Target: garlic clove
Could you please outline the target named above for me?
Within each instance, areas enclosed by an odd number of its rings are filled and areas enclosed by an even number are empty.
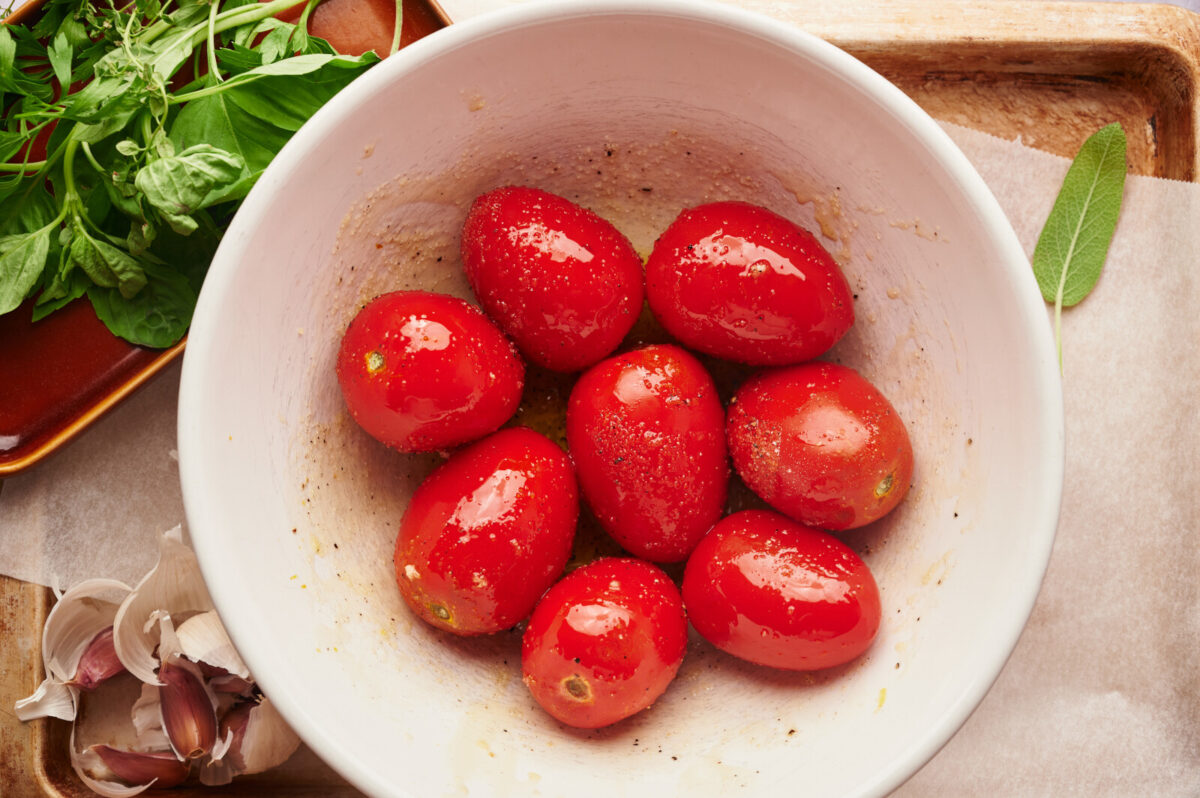
[[[71,680],[78,670],[80,659],[99,633],[112,625],[121,604],[130,594],[130,588],[122,582],[109,579],[92,579],[79,583],[62,595],[48,615],[43,631],[42,647],[47,674],[63,682]]]
[[[78,663],[76,673],[69,683],[83,690],[91,690],[105,680],[126,670],[117,656],[113,642],[113,627],[109,626],[94,637],[83,653]]]
[[[299,738],[267,698],[263,697],[261,702],[246,702],[235,707],[222,719],[221,730],[222,735],[232,732],[232,742],[225,758],[234,769],[235,775],[246,775],[262,772],[285,762],[299,747]]]
[[[15,703],[17,714],[22,721],[49,716],[71,721],[78,711],[78,690],[71,683],[79,670],[81,661],[98,634],[111,627],[121,602],[130,594],[130,588],[122,582],[109,579],[92,579],[79,583],[61,596],[47,617],[42,636],[42,653],[47,677],[32,695]]]
[[[235,649],[215,610],[197,613],[179,625],[176,632],[181,653],[193,661],[220,668],[245,680],[251,680],[250,672]]]
[[[128,670],[143,681],[152,684],[161,684],[155,670],[160,662],[153,653],[159,642],[159,624],[154,623],[156,613],[184,618],[192,613],[213,610],[213,603],[202,578],[195,554],[183,543],[180,527],[176,527],[160,536],[158,563],[129,594],[119,608],[114,621],[114,643],[117,654]],[[168,658],[160,652],[162,659]]]
[[[162,723],[172,748],[180,759],[198,759],[205,756],[213,749],[217,734],[217,720],[214,703],[194,664],[180,658],[163,662],[158,675],[163,684],[159,693]]]
[[[75,731],[73,728],[70,743],[70,762],[76,774],[86,787],[104,798],[131,798],[149,789],[149,784],[130,786],[114,780],[115,776],[92,746],[82,751],[77,750],[75,742]]]
[[[53,717],[72,722],[77,715],[78,697],[78,689],[67,685],[51,677],[47,677],[30,697],[15,701],[15,714],[20,721],[27,721],[44,717]]]
[[[186,780],[190,769],[189,763],[181,761],[171,752],[138,752],[124,751],[105,745],[93,745],[90,749],[95,752],[116,778],[133,786],[144,785],[160,788],[174,787]]]

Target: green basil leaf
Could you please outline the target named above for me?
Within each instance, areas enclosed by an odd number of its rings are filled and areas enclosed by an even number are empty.
[[[0,25],[0,86],[15,80],[17,44],[8,25]]]
[[[89,82],[78,91],[68,96],[64,104],[64,117],[90,124],[107,122],[114,114],[120,114],[125,122],[140,108],[141,103],[135,87],[135,77],[127,74],[110,77],[99,77]]]
[[[294,27],[285,23],[280,23],[274,27],[256,48],[262,53],[262,64],[269,64],[277,61],[289,55],[289,47]]]
[[[162,12],[161,3],[157,0],[137,0],[136,7],[140,16],[147,19],[156,19],[161,16]]]
[[[6,196],[0,193],[0,235],[17,235],[35,231],[47,226],[57,213],[57,205],[54,199],[46,190],[42,181],[35,177],[27,177],[20,181],[19,189]]]
[[[148,283],[133,299],[126,298],[113,289],[107,289],[94,286],[88,289],[87,294],[99,319],[117,336],[137,345],[159,348],[171,347],[182,338],[190,323],[196,300],[196,293],[185,276],[166,268],[147,265]]]
[[[14,158],[24,145],[28,139],[28,137],[18,132],[12,132],[0,130],[0,162],[7,162]]]
[[[290,137],[290,133],[246,111],[228,100],[228,91],[198,99],[187,103],[173,121],[170,134],[177,147],[185,149],[200,143],[206,143],[242,158],[247,170],[243,177],[261,173]]]
[[[65,33],[60,32],[53,39],[47,50],[47,55],[55,76],[61,86],[69,86],[71,82],[71,66],[73,55],[73,48]]]
[[[91,284],[86,275],[78,270],[68,270],[68,274],[64,277],[58,273],[54,274],[46,288],[39,294],[32,313],[32,321],[36,322],[84,295]]]
[[[136,256],[146,252],[153,244],[157,236],[157,227],[148,221],[135,219],[131,223],[131,228],[126,240],[130,253]]]
[[[245,162],[236,155],[207,144],[199,144],[188,148],[177,155],[155,160],[137,173],[134,184],[145,196],[149,203],[160,211],[173,229],[184,234],[192,232],[196,226],[190,215],[196,211],[214,203],[243,176]]]
[[[229,103],[238,106],[247,114],[289,132],[295,132],[321,107],[365,70],[374,60],[350,68],[341,60],[327,60],[325,65],[316,70],[296,76],[266,75],[256,69],[244,75],[264,75],[257,80],[232,87],[226,91]],[[292,58],[263,68],[263,70],[302,58],[322,59],[327,57],[318,55]]]
[[[207,19],[209,15],[209,3],[198,0],[180,0],[172,5],[176,8],[166,17],[173,27],[182,29],[190,27]],[[228,4],[223,4],[222,9],[233,7]]]
[[[66,14],[55,31],[55,35],[63,35],[73,48],[80,50],[87,48],[92,42],[85,25],[72,14]]]
[[[21,304],[36,283],[45,266],[53,231],[47,228],[30,233],[0,237],[0,314],[10,312]]]
[[[105,241],[91,237],[77,223],[76,234],[70,243],[69,254],[70,260],[85,272],[97,286],[117,289],[122,297],[133,298],[147,284],[143,267],[130,255]]]
[[[223,85],[227,88],[231,88],[241,83],[251,82],[274,76],[302,76],[325,70],[343,70],[357,74],[380,61],[372,50],[360,56],[332,55],[323,53],[300,55],[256,67],[233,77]],[[343,82],[348,83],[351,78],[346,78]]]
[[[142,61],[150,64],[153,71],[164,81],[168,81],[175,73],[191,56],[195,48],[187,31],[170,33],[158,40],[148,48],[146,53],[141,56]]]
[[[220,50],[218,54],[219,67],[230,76],[234,76],[263,65],[263,56],[259,51],[239,44],[235,44],[230,47]],[[251,40],[263,31],[249,31]],[[265,31],[274,26],[264,27]]]
[[[1126,169],[1126,137],[1119,123],[1113,123],[1092,134],[1082,146],[1069,168],[1062,186],[1037,242],[1032,259],[1033,270],[1043,297],[1055,305],[1055,329],[1061,367],[1061,308],[1075,305],[1089,294],[1100,277],[1117,222],[1122,201]]]

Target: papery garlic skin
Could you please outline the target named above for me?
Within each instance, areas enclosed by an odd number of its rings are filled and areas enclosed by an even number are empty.
[[[250,678],[249,670],[234,647],[216,611],[211,610],[196,614],[178,626],[176,632],[180,652],[194,662],[202,662],[245,680]]]
[[[129,594],[118,610],[114,623],[114,642],[117,654],[128,670],[141,680],[150,684],[161,684],[155,671],[160,662],[153,653],[159,644],[158,624],[152,622],[162,613],[181,618],[215,609],[203,579],[194,552],[182,542],[181,528],[177,526],[163,534],[159,540],[159,559],[155,566]]]
[[[53,717],[72,722],[76,717],[78,705],[78,690],[48,676],[29,697],[17,701],[14,706],[16,717],[23,722],[45,717]]]
[[[250,711],[245,733],[240,752],[242,760],[242,774],[252,774],[262,772],[285,762],[297,749],[300,743],[299,738],[279,713],[274,705],[265,696],[262,701]]]
[[[131,720],[139,743],[146,751],[170,750],[170,742],[162,726],[162,714],[159,690],[156,686],[143,683],[140,696],[131,709]]]

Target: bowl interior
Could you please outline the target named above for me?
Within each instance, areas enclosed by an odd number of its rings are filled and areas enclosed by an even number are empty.
[[[747,13],[658,2],[626,6],[527,7],[454,26],[402,51],[345,91],[296,136],[249,197],[218,253],[199,303],[185,360],[180,415],[181,466],[189,527],[209,585],[235,643],[267,692],[309,744],[362,790],[387,795],[498,794],[772,794],[800,783],[814,794],[877,794],[897,785],[938,749],[982,697],[1015,643],[1040,584],[1057,518],[1062,456],[1060,400],[1043,308],[1016,239],[980,180],[937,127],[881,78],[827,45]],[[694,639],[677,681],[652,710],[606,730],[584,733],[561,727],[538,709],[519,679],[519,632],[472,640],[447,639],[413,619],[395,591],[391,563],[395,532],[409,493],[438,458],[389,452],[357,429],[343,408],[332,365],[340,334],[362,302],[383,291],[418,287],[470,296],[457,257],[457,230],[474,195],[506,182],[538,185],[589,206],[618,225],[644,254],[681,207],[722,198],[753,200],[822,233],[857,293],[855,328],[828,357],[858,368],[889,396],[908,425],[918,458],[915,486],[896,514],[847,538],[868,560],[882,589],[885,621],[868,656],[834,672],[795,675],[743,664]],[[523,421],[538,424],[541,405],[565,398],[561,382],[531,379]]]

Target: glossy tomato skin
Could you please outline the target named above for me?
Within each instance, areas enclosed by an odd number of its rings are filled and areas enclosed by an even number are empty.
[[[887,514],[902,500],[912,482],[914,467],[913,451],[905,425],[887,398],[852,368],[830,363],[815,362],[756,374],[737,390],[728,415],[728,441],[735,469],[749,488],[773,507],[803,523],[829,530],[844,530],[863,526]]]
[[[432,625],[460,635],[484,634],[510,628],[529,615],[539,597],[560,576],[570,555],[578,513],[578,493],[571,461],[559,446],[532,430],[520,427],[504,429],[455,453],[416,489],[401,523],[393,560],[400,593],[414,613]]]
[[[684,210],[656,242],[646,266],[646,290],[650,308],[661,324],[683,344],[706,354],[753,365],[786,365],[813,359],[831,348],[854,323],[853,294],[838,264],[810,232],[767,209],[741,202],[717,202]]]
[[[700,542],[687,564],[681,589],[688,615],[695,629],[718,648],[745,660],[777,668],[793,670],[817,670],[847,663],[867,650],[877,633],[882,612],[878,587],[866,564],[847,546],[828,533],[802,525],[774,512],[750,510],[725,517]]]
[[[577,468],[582,493],[603,528],[629,553],[657,563],[683,561],[724,510],[729,472],[724,430],[724,413],[711,378],[695,357],[673,345],[654,345],[615,356],[594,366],[577,381],[568,400],[566,427],[567,444]]]
[[[499,188],[478,197],[468,212],[460,242],[466,275],[482,307],[516,343],[530,362],[555,371],[570,372],[586,368],[613,352],[635,322],[641,310],[644,296],[642,262],[627,239],[602,217],[559,196],[535,188],[511,186]]]
[[[456,297],[421,291],[399,291],[379,296],[364,306],[347,328],[337,356],[337,375],[348,410],[361,427],[378,440],[401,451],[435,451],[468,442],[496,430],[515,413],[521,399],[525,369],[513,344],[476,308]]]
[[[627,558],[602,558],[570,573],[548,591],[532,614],[521,645],[524,680],[536,701],[551,715],[565,724],[582,728],[596,728],[612,724],[650,706],[666,690],[682,663],[687,641],[687,621],[678,588],[656,567],[643,561]]]

